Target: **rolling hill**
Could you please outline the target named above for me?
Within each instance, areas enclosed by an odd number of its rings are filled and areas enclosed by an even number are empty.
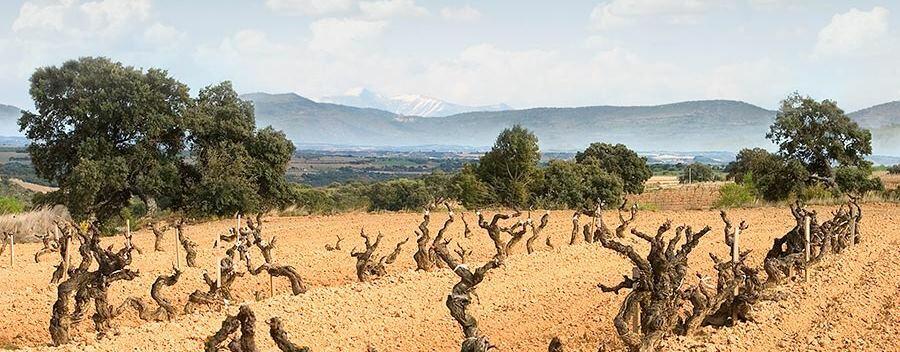
[[[622,107],[602,106],[567,108],[538,108],[519,110],[473,112],[453,115],[442,118],[409,117],[374,109],[365,109],[326,103],[318,103],[295,94],[277,94],[255,93],[241,96],[256,103],[258,125],[269,125],[282,130],[296,143],[384,146],[444,145],[489,146],[501,130],[515,124],[520,124],[534,131],[538,136],[544,150],[570,150],[583,148],[591,142],[600,141],[623,143],[640,150],[692,151],[699,150],[735,150],[745,146],[764,146],[768,144],[763,137],[774,116],[774,112],[741,102],[720,100],[686,102],[655,106]]]
[[[14,106],[0,104],[0,136],[25,136],[19,131],[18,120],[21,116],[21,109]]]

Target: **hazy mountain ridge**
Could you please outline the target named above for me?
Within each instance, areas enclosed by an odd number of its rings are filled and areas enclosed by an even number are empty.
[[[0,136],[16,137],[25,135],[19,131],[18,120],[21,116],[21,109],[14,106],[8,105],[0,104]]]
[[[406,117],[384,111],[351,107],[336,104],[318,103],[294,94],[277,94],[255,93],[241,96],[256,103],[259,125],[269,125],[282,130],[293,140],[303,143],[385,146],[440,145],[475,146],[491,145],[499,132],[514,124],[520,124],[536,132],[544,149],[569,150],[580,149],[592,142],[601,141],[624,143],[635,149],[684,151],[699,150],[735,150],[745,146],[768,146],[763,136],[774,118],[774,112],[741,102],[721,100],[686,102],[654,106],[638,106],[632,107],[602,106],[567,108],[536,108],[520,110],[463,113],[440,118]]]
[[[412,94],[392,96],[387,96],[364,88],[360,88],[351,91],[344,95],[324,97],[320,100],[324,102],[363,108],[372,108],[386,111],[405,116],[436,117],[443,117],[473,111],[499,111],[512,109],[507,104],[501,104],[478,106],[468,106],[452,103],[436,98],[420,95]]]

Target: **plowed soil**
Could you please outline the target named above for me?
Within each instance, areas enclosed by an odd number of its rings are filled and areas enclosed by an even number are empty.
[[[356,283],[351,248],[362,248],[359,230],[385,235],[378,252],[386,255],[398,241],[412,236],[422,214],[393,213],[271,218],[265,222],[264,236],[278,235],[277,262],[294,266],[312,288],[308,293],[292,297],[287,280],[276,279],[276,296],[268,297],[267,275],[240,277],[234,287],[239,300],[222,312],[206,311],[180,316],[170,322],[144,323],[131,312],[116,318],[117,334],[96,342],[89,318],[72,330],[73,344],[48,348],[50,308],[57,293],[47,282],[59,256],[51,255],[38,264],[32,259],[40,244],[16,245],[15,267],[10,269],[8,253],[3,254],[0,277],[0,348],[70,351],[201,351],[204,339],[218,329],[225,314],[235,314],[238,304],[247,302],[257,314],[257,342],[263,352],[275,350],[265,320],[279,315],[294,342],[311,347],[313,351],[364,351],[369,344],[381,351],[458,351],[462,335],[443,303],[457,277],[450,271],[413,272],[414,238],[405,245],[399,261],[388,267],[389,275],[373,283]],[[823,261],[811,271],[809,281],[788,283],[775,289],[781,299],[761,302],[755,308],[756,322],[720,329],[704,328],[698,336],[668,338],[665,350],[754,351],[777,350],[900,350],[900,238],[900,205],[868,204],[863,207],[862,243]],[[522,243],[503,267],[492,271],[477,290],[478,300],[470,307],[482,330],[503,351],[545,351],[551,337],[560,335],[569,351],[595,351],[603,343],[608,351],[622,349],[612,323],[624,296],[600,292],[597,283],[615,284],[632,267],[625,259],[595,244],[567,245],[571,228],[571,212],[553,212],[544,236],[550,234],[557,249],[548,249],[540,238],[537,252],[528,256]],[[649,233],[667,219],[699,229],[708,224],[714,230],[690,256],[690,270],[712,274],[708,252],[728,256],[717,211],[641,211],[634,226]],[[131,295],[149,301],[149,287],[157,275],[170,273],[173,260],[173,231],[167,232],[167,252],[152,252],[152,234],[143,230],[134,236],[144,254],[136,256],[133,266],[141,272],[135,281],[114,283],[108,295],[114,305]],[[787,208],[759,208],[729,211],[732,220],[745,219],[751,226],[742,236],[741,249],[753,249],[749,262],[759,266],[774,237],[783,235],[794,222]],[[186,228],[187,235],[199,244],[198,263],[212,272],[214,236],[233,224],[233,220],[205,223]],[[458,216],[449,233],[454,242],[473,249],[472,264],[480,264],[491,257],[492,246],[485,232],[475,225],[474,214],[468,212],[473,238],[462,238],[463,226]],[[200,280],[204,268],[185,268],[181,280],[163,293],[181,307],[191,291],[205,287]],[[341,251],[325,251],[325,245],[334,242],[336,234],[344,238]],[[433,213],[431,227],[435,232],[443,222],[446,213]],[[104,238],[105,243],[122,246],[122,237]],[[604,216],[613,226],[618,222],[613,211]],[[822,215],[835,207],[813,207]],[[627,240],[643,251],[646,247],[641,241]],[[257,302],[255,291],[263,292]]]

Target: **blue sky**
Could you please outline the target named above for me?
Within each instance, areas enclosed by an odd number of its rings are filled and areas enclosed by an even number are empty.
[[[900,36],[897,31],[900,1],[670,0],[555,1],[297,0],[185,1],[167,0],[0,1],[0,101],[30,109],[27,78],[35,68],[82,56],[104,55],[137,67],[161,67],[196,90],[222,80],[232,80],[239,91],[294,92],[312,98],[339,94],[361,86],[387,94],[424,94],[467,105],[506,103],[516,107],[601,105],[643,105],[702,99],[736,99],[771,108],[792,91],[835,100],[848,111],[900,98]]]

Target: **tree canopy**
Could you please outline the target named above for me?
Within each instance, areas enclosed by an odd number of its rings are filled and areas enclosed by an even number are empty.
[[[582,152],[576,153],[575,159],[577,163],[582,164],[594,163],[607,172],[620,178],[624,187],[624,192],[630,194],[639,194],[643,192],[644,188],[644,183],[652,176],[652,172],[648,166],[645,158],[639,156],[633,151],[622,144],[593,143]]]
[[[283,176],[294,147],[282,134],[269,128],[256,132],[252,104],[240,100],[228,82],[204,88],[196,99],[191,99],[187,86],[170,77],[166,71],[155,69],[142,70],[103,58],[84,57],[55,66],[40,68],[32,75],[30,92],[37,112],[24,112],[18,123],[31,142],[28,149],[38,175],[56,183],[60,188],[45,199],[66,205],[75,219],[96,218],[101,221],[113,217],[135,197],[140,198],[152,214],[159,198],[161,206],[210,214],[255,211],[278,206],[289,190]]]
[[[823,177],[830,178],[834,176],[833,165],[867,167],[864,157],[872,153],[871,142],[871,134],[868,130],[860,128],[857,123],[853,121],[831,100],[817,101],[809,97],[794,93],[782,101],[774,123],[766,136],[777,145],[781,156],[800,161],[810,173]]]
[[[529,186],[538,168],[538,163],[540,159],[540,154],[537,137],[530,130],[517,125],[500,132],[492,149],[480,158],[478,174],[492,190],[502,204],[512,206],[526,206],[529,196]]]

